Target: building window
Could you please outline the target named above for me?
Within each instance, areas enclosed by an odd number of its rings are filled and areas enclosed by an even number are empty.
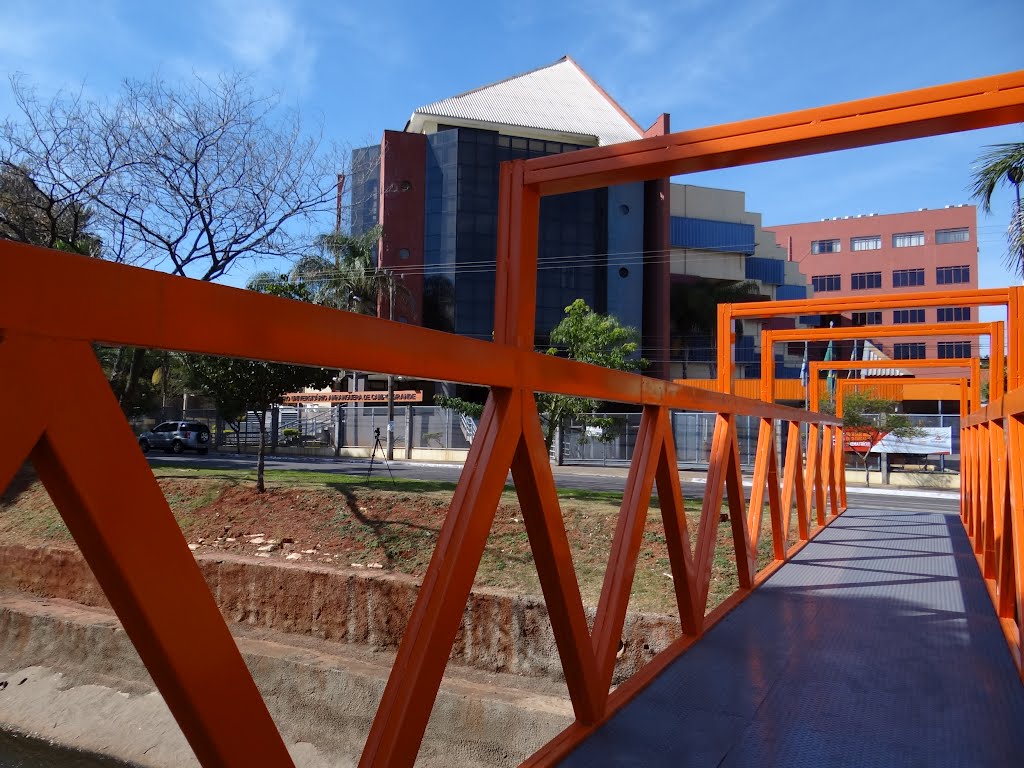
[[[882,315],[881,311],[869,311],[867,312],[853,312],[851,317],[853,326],[877,325],[881,325],[882,321]]]
[[[957,341],[953,342],[938,342],[938,359],[970,358],[972,355],[972,343],[969,341]]]
[[[892,244],[894,248],[921,246],[925,245],[924,232],[915,232],[913,233],[901,233],[892,235]]]
[[[936,267],[936,281],[938,285],[951,284],[966,283],[970,282],[970,269],[969,265],[958,265],[960,266],[940,267]]]
[[[901,310],[894,310],[893,315],[893,322],[896,324],[921,323],[925,321],[925,313],[924,309],[903,309]]]
[[[897,343],[893,345],[893,358],[898,360],[921,359],[925,359],[925,348],[926,346],[924,342],[915,342],[911,343]]]
[[[820,292],[837,291],[841,290],[841,276],[837,274],[831,275],[812,276],[812,287],[815,292]]]
[[[970,235],[969,228],[956,228],[954,229],[948,229],[936,230],[935,237],[936,244],[944,244],[968,242]]]
[[[971,321],[971,307],[946,307],[937,309],[937,322],[967,322]]]
[[[837,253],[841,251],[840,239],[833,239],[831,240],[816,240],[811,242],[811,253],[816,254]]]
[[[882,248],[880,236],[867,236],[865,237],[857,237],[851,238],[851,248],[854,252],[858,251],[877,250]]]
[[[881,288],[881,272],[867,272],[865,273],[853,273],[851,277],[851,289],[856,290]]]
[[[924,268],[893,270],[893,287],[911,287],[924,285]]]

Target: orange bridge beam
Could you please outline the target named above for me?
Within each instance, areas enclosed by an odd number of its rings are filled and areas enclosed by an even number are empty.
[[[830,340],[843,340],[862,339],[869,335],[878,338],[897,337],[987,335],[991,337],[990,399],[998,399],[1005,390],[1003,366],[1003,321],[986,323],[944,323],[940,325],[924,325],[918,324],[879,326],[871,326],[871,333],[866,335],[864,327],[848,327],[813,329],[792,329],[763,331],[761,338],[762,399],[770,403],[774,390],[774,344],[791,341]],[[872,368],[875,361],[861,361],[860,368]]]
[[[734,371],[732,321],[741,318],[765,318],[840,313],[853,311],[895,308],[929,308],[951,306],[983,306],[1006,307],[1009,336],[1009,351],[1007,376],[1011,389],[1024,384],[1024,333],[1017,333],[1024,320],[1024,286],[995,289],[977,289],[954,291],[934,291],[843,297],[744,303],[718,305],[717,350],[718,389],[723,392],[731,392]]]
[[[809,367],[809,386],[820,378],[820,372],[824,370],[882,370],[944,368],[969,368],[969,411],[975,411],[980,408],[981,386],[981,375],[980,358],[969,358],[864,361],[811,361]],[[902,383],[910,384],[919,383],[923,380],[915,378],[901,378]],[[868,377],[857,380],[867,383],[873,382],[876,377]],[[817,410],[816,405],[811,405],[811,410]]]

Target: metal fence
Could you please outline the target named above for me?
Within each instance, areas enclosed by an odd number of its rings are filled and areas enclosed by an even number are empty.
[[[560,461],[565,464],[592,464],[623,465],[630,463],[641,417],[639,413],[601,414],[602,419],[611,419],[611,426],[603,428],[589,426],[571,421],[560,430]],[[671,414],[678,463],[682,466],[702,467],[708,464],[716,414],[678,411]],[[895,471],[907,469],[930,471],[959,471],[960,448],[959,415],[908,414],[913,425],[923,427],[950,427],[952,435],[952,454],[947,456],[914,457],[911,461],[896,456],[890,459],[890,467]],[[756,457],[759,421],[756,417],[736,416],[736,425],[741,465],[752,468]],[[880,455],[872,453],[867,460],[872,468],[879,469]],[[861,467],[860,460],[848,455],[847,464],[851,467]]]
[[[387,413],[386,407],[308,407],[279,406],[266,415],[267,451],[300,455],[323,455],[354,448],[372,450],[376,430],[380,428],[381,442],[386,445]],[[600,414],[611,421],[610,427],[593,427],[570,421],[560,429],[552,451],[552,458],[564,464],[625,465],[630,463],[641,419],[641,413]],[[405,405],[395,408],[395,457],[410,456],[412,449],[468,450],[475,430],[475,421],[442,407]],[[183,409],[177,407],[130,420],[138,433],[164,420],[188,419],[207,423],[213,431],[217,451],[252,453],[259,449],[259,415],[251,411],[239,423],[220,421],[213,410]],[[702,467],[708,465],[716,414],[678,411],[671,414],[678,464],[683,467]],[[956,415],[908,414],[914,426],[952,428],[952,454],[947,456],[910,457],[896,456],[888,457],[891,471],[960,471],[960,418]],[[741,465],[752,468],[756,456],[759,422],[756,417],[736,416],[736,425]],[[868,465],[873,470],[881,470],[881,455],[869,454]],[[851,469],[863,467],[859,459],[847,454],[847,464]]]
[[[560,430],[561,463],[627,464],[631,459],[641,418],[641,413],[624,414],[601,414],[602,419],[611,419],[611,425],[606,427],[593,427],[571,421]],[[680,465],[705,466],[709,460],[716,413],[674,412],[671,415],[677,458]],[[736,416],[736,426],[742,464],[753,466],[760,420],[754,417]]]
[[[267,451],[303,455],[321,455],[342,449],[354,448],[373,449],[378,428],[382,445],[386,443],[388,423],[387,407],[355,407],[347,405],[326,407],[275,406],[265,417]],[[394,425],[396,456],[407,449],[468,450],[476,424],[470,419],[463,419],[449,410],[432,406],[400,406],[395,409]],[[172,407],[145,415],[136,415],[130,419],[135,432],[140,433],[163,421],[174,420],[194,420],[208,424],[214,434],[214,444],[219,451],[257,452],[260,440],[260,414],[251,411],[236,423],[220,419],[213,410]]]

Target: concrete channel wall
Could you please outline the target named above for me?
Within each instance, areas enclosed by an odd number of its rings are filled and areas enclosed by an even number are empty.
[[[224,555],[199,555],[196,559],[299,766],[355,765],[418,589],[417,580],[397,574],[305,566]],[[0,678],[14,682],[0,694],[0,725],[80,748],[111,754],[141,766],[194,765],[193,757],[81,555],[70,548],[3,546],[0,557]],[[420,765],[516,766],[573,720],[545,607],[540,599],[481,589],[470,598],[421,753]],[[635,614],[628,617],[615,678],[625,679],[678,636],[678,619]]]
[[[228,623],[382,650],[396,650],[417,595],[418,581],[406,575],[375,571],[333,569],[220,554],[198,555],[197,562]],[[450,662],[486,671],[562,679],[560,663],[544,600],[493,589],[474,590],[468,603],[452,651]],[[0,546],[0,589],[42,597],[61,598],[89,606],[110,607],[79,551],[64,548]],[[622,682],[679,636],[679,618],[633,613],[627,616],[614,682]],[[593,622],[593,608],[587,617]]]

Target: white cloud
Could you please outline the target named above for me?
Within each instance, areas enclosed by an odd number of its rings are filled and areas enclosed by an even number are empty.
[[[645,124],[663,111],[674,112],[687,105],[706,104],[720,98],[722,87],[743,78],[758,66],[763,57],[771,55],[771,43],[763,39],[763,27],[780,13],[787,0],[740,0],[726,4],[703,0],[688,0],[645,9],[621,0],[589,0],[583,14],[592,20],[581,44],[580,55],[585,65],[590,62],[596,79],[608,88],[639,121]]]
[[[238,67],[277,79],[285,79],[291,86],[305,87],[310,81],[317,54],[317,46],[293,6],[281,0],[217,0],[207,10],[208,34],[222,45]]]

